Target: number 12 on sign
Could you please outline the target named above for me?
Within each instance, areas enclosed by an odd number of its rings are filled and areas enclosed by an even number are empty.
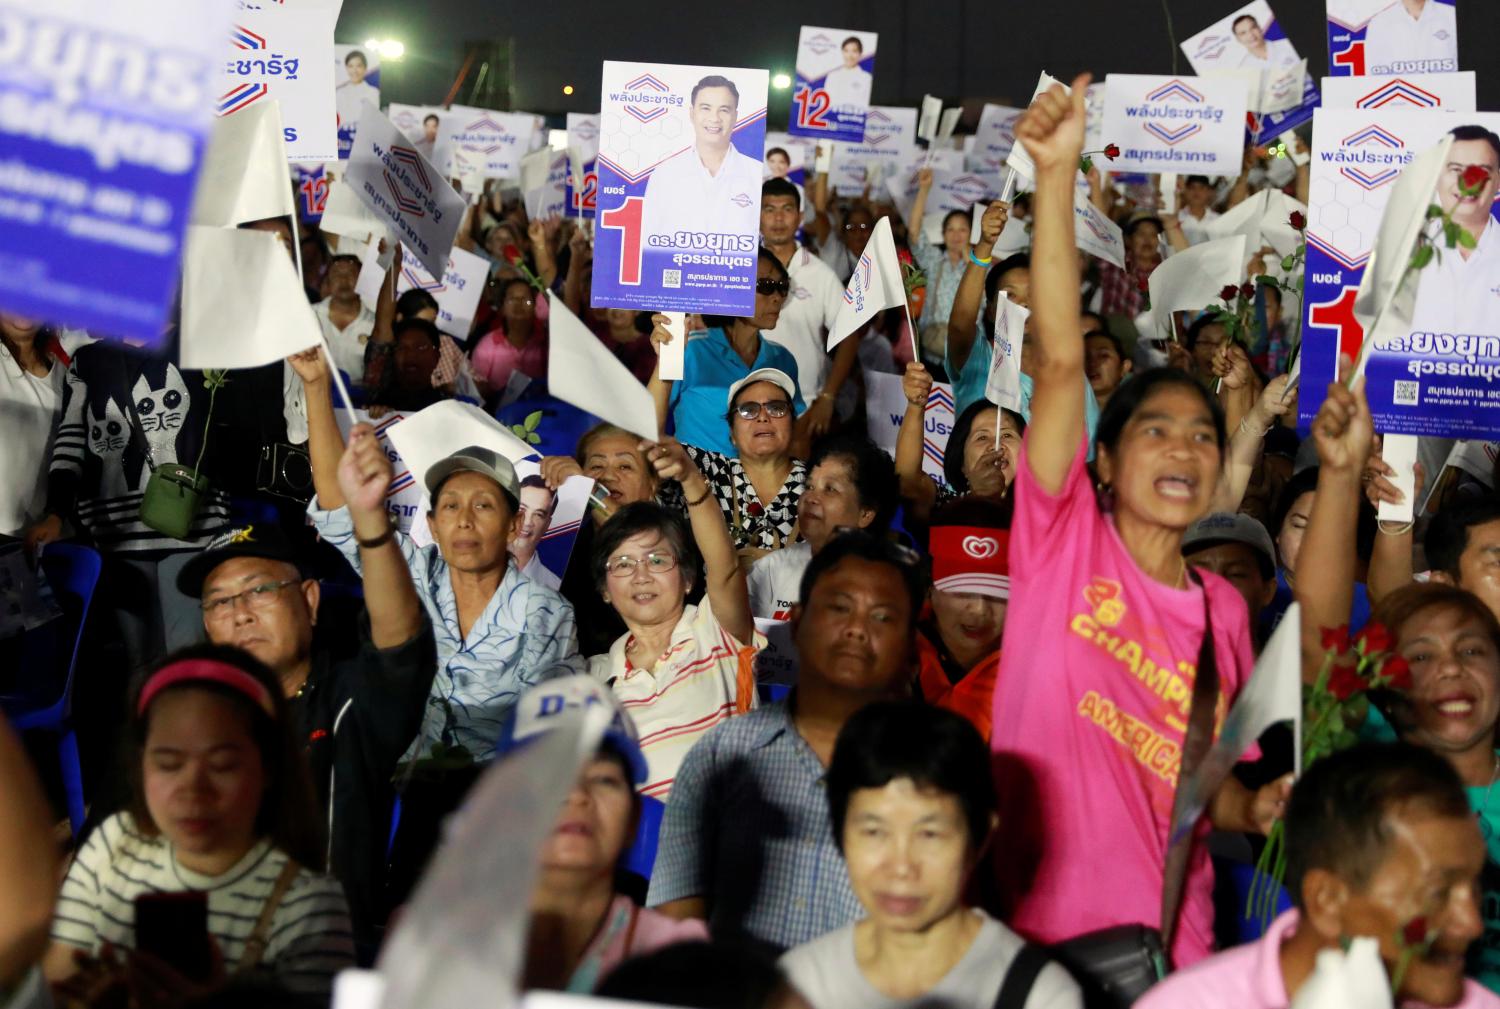
[[[793,101],[797,109],[797,123],[799,127],[810,129],[832,129],[833,125],[827,120],[827,114],[831,109],[831,101],[825,89],[813,89],[804,87],[794,94]]]

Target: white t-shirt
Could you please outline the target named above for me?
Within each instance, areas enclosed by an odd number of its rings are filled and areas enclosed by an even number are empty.
[[[1247,48],[1241,47],[1242,56],[1238,65],[1242,68],[1254,68],[1264,70],[1293,65],[1299,62],[1299,57],[1289,40],[1283,39],[1265,39],[1266,54],[1265,58],[1261,58]]]
[[[790,982],[816,1009],[992,1009],[1012,962],[1025,944],[1022,938],[981,910],[971,911],[984,922],[964,956],[932,989],[915,999],[901,1000],[884,995],[870,984],[857,963],[854,946],[855,925],[849,925],[786,952],[778,963]],[[1025,1003],[1026,1009],[1083,1009],[1081,990],[1063,968],[1051,962],[1038,975]]]
[[[556,591],[560,591],[561,579],[542,563],[539,552],[534,552],[525,566],[520,569],[520,575],[538,584]]]
[[[266,840],[255,845],[238,863],[218,877],[207,877],[180,866],[167,839],[140,835],[129,813],[117,813],[100,823],[79,851],[61,888],[52,927],[52,939],[96,954],[104,942],[129,951],[136,948],[134,898],[145,893],[199,891],[207,894],[208,930],[218,944],[227,968],[233,970],[288,858]],[[273,914],[260,966],[294,991],[325,997],[330,994],[335,973],[355,963],[346,898],[337,880],[305,869],[299,870]]]
[[[363,384],[365,367],[364,360],[365,348],[373,332],[376,319],[375,313],[362,303],[358,314],[344,329],[339,329],[332,320],[330,314],[332,297],[314,304],[313,310],[338,366],[347,376],[351,385],[357,387]]]
[[[812,557],[811,545],[804,541],[767,554],[754,562],[747,577],[752,613],[758,619],[787,620],[791,609],[799,600],[801,579]]]
[[[1400,0],[1395,0],[1389,8],[1372,18],[1366,29],[1365,44],[1366,73],[1374,75],[1422,72],[1450,72],[1458,70],[1456,16],[1454,7],[1427,0],[1418,18],[1411,17]]]
[[[1208,223],[1219,218],[1220,214],[1211,209],[1207,209],[1201,219],[1193,216],[1185,206],[1179,211],[1177,215],[1186,239],[1193,245],[1208,241],[1211,237],[1206,227]]]
[[[785,300],[775,328],[764,335],[788,349],[797,360],[798,370],[797,380],[805,402],[810,403],[822,390],[830,369],[830,360],[826,349],[828,333],[835,321],[842,302],[844,287],[829,266],[799,244],[788,265],[791,288]]]
[[[1443,334],[1500,336],[1500,225],[1488,219],[1474,249],[1466,260],[1458,249],[1441,249],[1441,258],[1420,271],[1418,292],[1411,331]]]
[[[365,81],[357,83],[346,81],[337,86],[335,93],[337,114],[340,126],[350,130],[358,122],[364,103],[368,102],[378,108],[380,103],[380,91]]]
[[[716,174],[711,174],[700,158],[695,145],[672,157],[653,170],[645,192],[642,229],[649,249],[651,236],[673,237],[680,232],[743,235],[759,235],[759,194],[762,183],[762,162],[742,154],[732,144]]]
[[[825,79],[824,89],[828,94],[832,109],[846,108],[866,109],[869,105],[872,91],[872,74],[857,66],[853,68],[841,67],[828,73]]]
[[[0,453],[0,534],[15,536],[42,517],[45,512],[49,463],[60,416],[65,368],[54,360],[46,376],[36,376],[23,369],[0,342],[0,427],[6,446]]]

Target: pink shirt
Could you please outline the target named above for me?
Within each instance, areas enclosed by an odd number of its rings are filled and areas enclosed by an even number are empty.
[[[579,994],[590,994],[623,960],[647,954],[674,943],[710,940],[706,923],[697,919],[678,920],[654,910],[636,907],[628,896],[617,895],[608,910],[602,928],[588,947],[568,983],[567,991]]]
[[[1136,1009],[1197,1009],[1211,1005],[1219,1009],[1284,1009],[1289,1001],[1279,959],[1280,947],[1293,931],[1298,921],[1297,911],[1286,911],[1274,921],[1264,936],[1257,941],[1211,957],[1190,968],[1169,976],[1146,993],[1136,1004]],[[1500,998],[1471,979],[1466,979],[1463,996],[1453,1009],[1492,1009],[1500,1006]]]
[[[506,337],[503,327],[486,334],[476,343],[471,354],[472,365],[475,376],[487,382],[491,391],[504,389],[512,372],[518,370],[534,379],[545,380],[548,356],[548,343],[546,327],[539,321],[527,343],[520,348],[514,347]]]
[[[1033,940],[1049,944],[1105,927],[1135,922],[1158,927],[1169,822],[1203,628],[1203,590],[1168,588],[1141,573],[1121,541],[1111,518],[1099,511],[1086,467],[1082,442],[1059,495],[1049,496],[1037,485],[1023,449],[1010,540],[1011,597],[1006,626],[1025,629],[1024,640],[1006,640],[993,700],[992,742],[1001,807],[999,871],[1001,888],[1013,905],[1009,924]],[[1212,609],[1220,692],[1219,723],[1254,666],[1244,599],[1222,577],[1202,573]],[[1200,842],[1194,846],[1173,955],[1178,967],[1195,962],[1212,951],[1212,870],[1207,850]],[[1197,826],[1199,840],[1210,831],[1206,818]]]

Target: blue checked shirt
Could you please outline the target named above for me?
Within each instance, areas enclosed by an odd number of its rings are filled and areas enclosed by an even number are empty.
[[[462,634],[449,569],[435,544],[420,548],[400,531],[395,534],[435,631],[438,664],[419,735],[403,759],[425,757],[437,742],[463,746],[477,761],[491,757],[503,722],[523,692],[538,683],[556,676],[587,672],[587,663],[578,650],[573,608],[557,593],[521,576],[512,562],[466,640]],[[307,513],[321,537],[340,551],[358,572],[359,552],[347,507],[328,512],[317,508],[315,497]]]
[[[710,929],[717,940],[749,938],[784,951],[866,916],[849,883],[845,862],[834,844],[824,783],[825,769],[793,725],[785,699],[716,725],[692,748],[678,772],[665,811],[647,902],[650,907],[691,896],[707,899]]]

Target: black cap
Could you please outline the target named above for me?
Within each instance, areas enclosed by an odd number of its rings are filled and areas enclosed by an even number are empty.
[[[258,523],[230,530],[216,537],[208,544],[180,570],[177,579],[177,590],[190,597],[200,599],[204,583],[213,570],[225,561],[238,557],[253,557],[285,562],[297,567],[300,573],[304,573],[304,557],[281,527],[274,523]]]

